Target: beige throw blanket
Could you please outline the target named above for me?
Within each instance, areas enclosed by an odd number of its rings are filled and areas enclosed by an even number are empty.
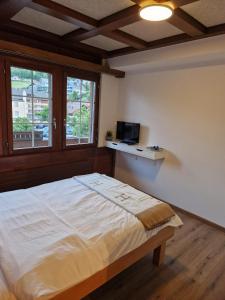
[[[95,173],[93,174],[78,176],[74,177],[74,179],[100,194],[109,200],[113,202],[138,218],[147,230],[150,230],[159,226],[169,221],[176,214],[169,205],[142,192],[137,190],[132,187],[117,180],[102,174]]]

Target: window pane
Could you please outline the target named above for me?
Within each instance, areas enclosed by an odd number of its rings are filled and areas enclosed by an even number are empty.
[[[11,89],[12,95],[19,96],[22,98],[23,96],[27,96],[27,92],[26,91],[30,88],[32,83],[31,80],[31,70],[28,70],[20,68],[11,67]]]
[[[82,80],[82,102],[91,102],[93,97],[94,91],[95,83],[90,81]]]
[[[80,86],[81,81],[80,79],[72,78],[73,77],[68,77],[67,80],[67,99],[70,101],[80,101],[81,97],[81,84]]]
[[[52,146],[52,75],[47,73],[41,72],[15,67],[11,67],[11,79],[12,101],[13,132],[13,149],[39,148]]]
[[[47,98],[47,99],[52,97],[51,92],[52,94],[51,81],[51,75],[47,73],[34,71],[33,74],[33,93],[35,97],[42,98]],[[49,77],[50,75],[50,79]]]
[[[69,77],[67,77],[67,110],[66,121],[67,119],[66,128],[66,145],[72,145],[88,143],[93,143],[93,112],[94,108],[95,88],[95,82]]]

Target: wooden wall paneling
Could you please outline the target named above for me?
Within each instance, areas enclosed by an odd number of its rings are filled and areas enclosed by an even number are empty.
[[[0,192],[21,188],[25,188],[44,183],[71,177],[77,175],[95,172],[103,173],[112,176],[113,174],[113,159],[114,152],[107,148],[88,148],[84,149],[80,149],[48,153],[39,153],[26,155],[12,156],[4,157],[0,158]]]
[[[103,147],[104,148],[97,148],[97,153],[95,157],[94,166],[94,172],[98,172],[104,174],[106,174],[113,177],[114,176],[115,162],[115,151],[111,149]]]
[[[27,170],[40,167],[47,166],[59,165],[70,162],[75,161],[83,161],[85,157],[92,157],[95,149],[93,148],[87,148],[85,149],[80,149],[68,151],[51,152],[41,153],[25,154],[10,156],[2,157],[0,160],[0,174],[3,174],[5,172],[14,172],[26,169]]]
[[[4,182],[0,181],[0,190],[3,191],[14,190],[20,188],[26,188],[45,183],[72,177],[73,176],[83,174],[91,173],[92,169],[92,164],[88,161],[76,162],[68,162],[61,165],[52,165],[51,167],[45,166],[28,170],[22,170],[14,172],[8,172],[4,173]]]

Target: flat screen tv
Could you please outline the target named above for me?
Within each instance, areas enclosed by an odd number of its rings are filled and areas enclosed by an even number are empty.
[[[134,144],[139,143],[139,139],[140,125],[139,123],[134,123],[119,121],[117,121],[117,127],[116,138],[122,142],[129,144]]]

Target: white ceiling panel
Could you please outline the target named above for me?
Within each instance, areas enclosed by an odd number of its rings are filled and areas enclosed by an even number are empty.
[[[48,31],[49,32],[60,35],[61,36],[74,30],[78,28],[78,27],[72,24],[68,23],[64,21],[48,15],[37,11],[27,7],[25,7],[15,15],[11,20],[16,21],[37,28]]]
[[[166,22],[153,22],[142,20],[124,27],[120,29],[128,33],[144,40],[148,42],[151,41],[175,35],[182,33],[180,30]]]
[[[109,38],[104,36],[98,35],[98,36],[90,38],[84,41],[83,42],[83,43],[96,47],[101,48],[105,50],[109,51],[122,48],[128,46],[125,44],[121,43]]]
[[[53,0],[53,1],[77,11],[98,20],[103,18],[112,14],[135,4],[132,1],[128,0]]]
[[[191,15],[206,26],[208,27],[220,24],[225,23],[225,0],[199,0],[199,1],[186,5],[181,8]]]

